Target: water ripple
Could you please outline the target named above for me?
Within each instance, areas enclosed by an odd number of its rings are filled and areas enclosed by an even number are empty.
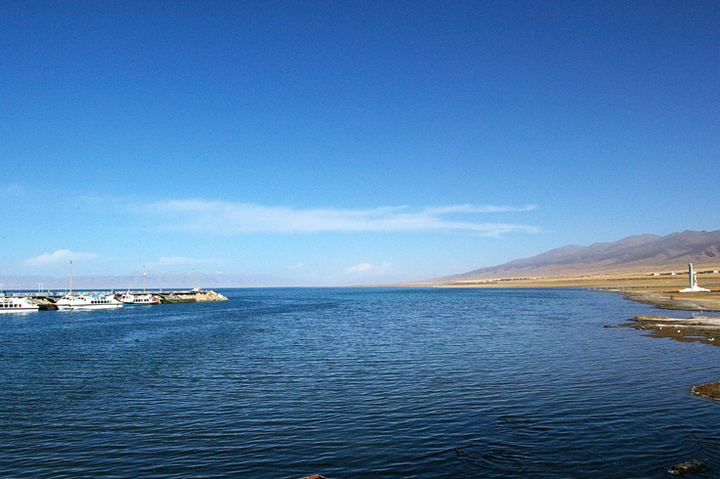
[[[687,394],[689,385],[717,379],[718,348],[644,337],[634,330],[602,328],[652,309],[612,294],[567,290],[325,289],[225,290],[230,302],[214,304],[183,304],[79,314],[47,312],[20,318],[3,318],[0,328],[0,474],[9,477],[233,477],[294,478],[316,472],[335,479],[376,475],[389,478],[426,477],[665,477],[670,465],[695,458],[706,458],[712,471],[720,471],[720,438],[713,429],[720,413],[714,404]]]

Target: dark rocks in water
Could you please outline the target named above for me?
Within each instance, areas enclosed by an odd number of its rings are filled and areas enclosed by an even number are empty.
[[[661,316],[654,316],[640,315],[631,319],[629,323],[623,324],[618,327],[631,327],[635,329],[647,331],[648,336],[660,338],[670,338],[679,341],[686,342],[699,341],[711,345],[720,346],[720,318],[714,317],[697,316],[689,318],[673,318]]]
[[[703,472],[707,471],[707,460],[704,459],[700,460],[694,460],[677,464],[671,467],[668,471],[671,474],[677,475],[689,473],[696,473]]]
[[[715,382],[713,383],[708,383],[695,386],[691,389],[692,394],[702,397],[711,399],[720,400],[720,382]]]

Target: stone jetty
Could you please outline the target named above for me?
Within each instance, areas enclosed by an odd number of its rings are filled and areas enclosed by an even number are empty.
[[[162,293],[163,292],[153,293],[153,296],[157,297],[163,303],[199,302],[220,301],[228,301],[227,297],[212,290],[192,290],[190,291],[174,291]]]

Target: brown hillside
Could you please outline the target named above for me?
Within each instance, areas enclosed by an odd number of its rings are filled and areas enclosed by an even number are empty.
[[[714,270],[720,269],[720,230],[711,232],[686,231],[662,237],[648,234],[629,237],[611,243],[596,243],[586,247],[573,245],[555,249],[530,258],[521,259],[497,266],[478,269],[467,273],[439,279],[437,282],[447,282],[510,278],[532,278],[639,273],[646,273],[676,271],[684,271],[689,263],[693,263],[695,267]]]

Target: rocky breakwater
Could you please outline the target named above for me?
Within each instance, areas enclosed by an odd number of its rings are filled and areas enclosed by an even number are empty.
[[[228,299],[227,297],[212,290],[207,290],[209,291],[204,291],[196,292],[195,297],[196,302],[217,301],[227,301]]]
[[[221,301],[226,301],[229,299],[223,295],[211,290],[206,291],[202,290],[197,291],[176,292],[160,294],[159,296],[161,303],[177,303],[198,302]]]

